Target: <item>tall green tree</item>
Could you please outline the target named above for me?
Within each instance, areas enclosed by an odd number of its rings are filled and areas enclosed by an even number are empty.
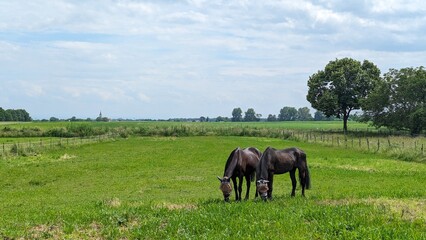
[[[344,58],[331,61],[326,65],[324,70],[320,70],[309,77],[308,84],[309,89],[308,91],[307,100],[311,103],[312,107],[324,113],[327,117],[334,116],[343,119],[343,130],[347,132],[347,123],[351,110],[361,109],[361,101],[367,97],[374,88],[380,79],[380,71],[376,65],[366,60],[362,63],[356,60],[349,58]]]
[[[426,129],[426,71],[424,67],[416,68],[405,68],[398,70],[394,69],[390,69],[388,73],[384,74],[383,80],[366,100],[363,101],[364,121],[371,121],[376,127],[384,126],[396,129],[406,129],[410,131],[412,135],[421,133],[421,131]]]
[[[242,111],[241,108],[234,108],[232,112],[232,122],[241,122],[243,119],[242,115]]]
[[[16,109],[18,110],[10,109],[4,110],[4,109],[0,107],[0,121],[30,121],[32,120],[29,114],[26,110],[22,109]]]
[[[250,108],[245,112],[244,121],[248,122],[252,122],[259,121],[261,116],[260,114],[256,114],[253,108]]]
[[[286,106],[281,109],[279,114],[278,116],[278,120],[281,121],[295,121],[297,118],[297,109],[293,107],[290,107]]]
[[[310,113],[310,109],[307,107],[302,107],[304,108],[299,108],[297,112],[297,120],[302,121],[308,121],[313,120],[313,118],[311,114]]]
[[[277,119],[276,115],[269,114],[267,118],[268,123],[269,122],[273,122],[278,120]]]

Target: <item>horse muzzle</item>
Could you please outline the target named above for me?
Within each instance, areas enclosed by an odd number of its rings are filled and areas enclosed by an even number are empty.
[[[230,194],[224,194],[223,197],[224,195],[224,200],[225,202],[229,202],[230,200]]]
[[[268,197],[268,196],[267,192],[262,193],[260,194],[261,198],[263,201],[267,201]]]

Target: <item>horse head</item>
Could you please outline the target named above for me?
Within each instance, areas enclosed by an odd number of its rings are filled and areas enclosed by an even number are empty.
[[[258,191],[260,195],[263,200],[265,201],[267,200],[269,187],[268,186],[269,181],[267,180],[261,179],[257,181],[257,193]]]
[[[221,183],[219,188],[222,192],[224,197],[224,201],[227,202],[229,202],[229,198],[231,194],[232,190],[232,187],[230,182],[230,178],[225,176],[226,177],[220,178],[218,175],[217,177]]]

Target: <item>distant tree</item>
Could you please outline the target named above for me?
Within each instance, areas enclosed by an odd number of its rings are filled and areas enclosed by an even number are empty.
[[[4,109],[0,107],[0,122],[5,121],[6,121],[5,112],[5,110]]]
[[[22,118],[21,121],[26,121],[24,122],[32,121],[32,119],[27,111],[23,109],[19,109],[18,112],[19,110],[21,114],[20,114]]]
[[[281,121],[292,121],[296,120],[297,116],[297,112],[296,108],[292,107],[290,107],[286,106],[281,109],[279,114],[278,116],[278,120]]]
[[[23,122],[28,121],[32,121],[32,119],[27,111],[23,109],[10,109],[4,110],[4,109],[0,107],[0,121],[18,121]]]
[[[15,114],[13,110],[11,109],[7,109],[5,112],[5,118],[6,120],[4,121],[15,121]]]
[[[261,121],[260,120],[261,115],[260,114],[256,114],[253,108],[249,108],[247,111],[246,113],[245,111],[244,121],[249,122]]]
[[[347,58],[332,60],[326,65],[324,70],[319,71],[309,77],[308,83],[309,91],[308,89],[307,99],[311,104],[313,108],[323,112],[327,117],[334,116],[339,118],[343,118],[343,128],[346,133],[347,129],[347,121],[352,110],[361,108],[361,101],[367,97],[380,79],[380,71],[376,65],[366,60],[362,63],[353,59]]]
[[[317,121],[323,121],[327,120],[327,117],[320,111],[316,111],[314,114],[314,120]]]
[[[232,112],[232,122],[241,122],[243,120],[242,113],[242,112],[241,108],[234,108]]]
[[[218,118],[217,116],[215,121],[218,122],[224,122],[224,118],[222,116],[218,116]]]
[[[55,122],[59,121],[59,119],[55,117],[52,117],[48,120],[51,122]]]
[[[365,121],[371,121],[377,127],[384,126],[396,129],[408,129],[413,135],[421,133],[426,127],[426,71],[424,67],[416,68],[403,68],[399,70],[394,69],[390,69],[388,73],[384,74],[383,79],[378,86],[374,89],[373,93],[368,96],[363,103],[364,116],[363,117]]]
[[[199,120],[201,122],[206,122],[206,118],[203,116],[201,116]]]
[[[322,121],[326,118],[324,114],[320,111],[316,111],[314,114],[314,121]]]
[[[307,107],[302,107],[304,108],[299,108],[297,112],[297,120],[302,121],[308,121],[313,120],[313,118],[311,114],[310,113],[310,109]]]
[[[277,121],[277,119],[276,115],[269,114],[267,120],[269,122]]]

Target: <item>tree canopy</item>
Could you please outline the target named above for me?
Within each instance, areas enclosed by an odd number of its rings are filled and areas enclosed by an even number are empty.
[[[252,122],[259,121],[261,116],[260,114],[256,114],[253,108],[249,108],[247,111],[246,113],[245,111],[244,121],[248,122]]]
[[[231,120],[234,122],[241,122],[243,119],[242,115],[242,111],[241,108],[234,108],[232,112],[232,116]]]
[[[311,103],[312,107],[324,113],[327,117],[334,116],[339,118],[343,118],[343,128],[346,133],[347,129],[347,121],[352,110],[361,109],[361,100],[366,98],[380,79],[380,71],[376,65],[366,60],[362,63],[356,60],[349,58],[344,58],[331,61],[326,65],[324,70],[320,70],[309,77],[308,84],[309,89],[307,96],[307,100]]]
[[[384,126],[396,129],[408,129],[413,134],[418,134],[426,128],[426,71],[423,66],[416,68],[405,68],[398,70],[394,69],[390,69],[388,73],[384,74],[383,80],[378,85],[376,89],[363,101],[364,121],[371,121],[376,127]]]
[[[15,109],[10,109],[4,110],[4,109],[0,107],[0,121],[32,121],[32,119],[27,111],[23,109],[19,109],[13,110]]]

